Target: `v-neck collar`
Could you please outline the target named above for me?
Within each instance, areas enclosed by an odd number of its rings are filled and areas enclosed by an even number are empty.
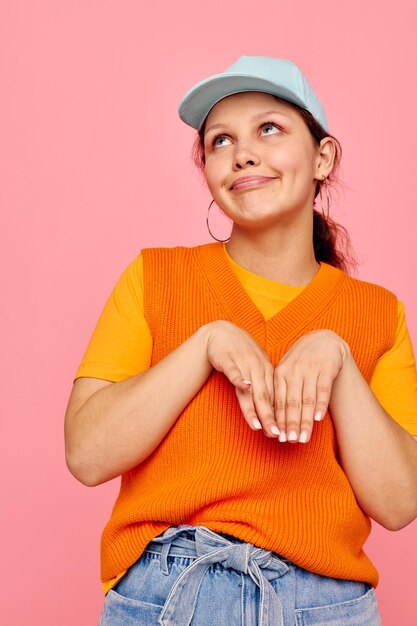
[[[285,338],[294,334],[303,326],[313,318],[317,317],[335,296],[348,276],[338,269],[325,263],[320,263],[320,268],[315,276],[298,295],[273,316],[266,320],[238,279],[227,257],[227,253],[221,243],[205,244],[197,248],[199,260],[202,266],[203,274],[210,285],[212,291],[233,322],[244,328],[262,345],[266,347],[271,347]]]

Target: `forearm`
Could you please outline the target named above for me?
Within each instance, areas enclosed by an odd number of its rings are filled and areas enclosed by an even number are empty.
[[[333,386],[330,404],[342,465],[362,509],[372,518],[387,528],[397,530],[405,526],[417,517],[417,441],[389,416],[379,403],[361,374],[349,351],[342,369]]]
[[[207,328],[203,327],[160,362],[146,371],[126,380],[108,385],[93,394],[72,417],[67,442],[67,461],[71,471],[84,484],[97,485],[122,474],[140,463],[149,456],[166,435],[183,409],[206,381],[211,372],[212,368],[207,358],[206,347]]]

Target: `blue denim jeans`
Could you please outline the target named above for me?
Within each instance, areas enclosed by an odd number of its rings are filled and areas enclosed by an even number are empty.
[[[303,569],[282,557],[227,535],[215,533],[202,526],[181,526],[170,528],[150,543],[141,557],[130,568],[128,572],[106,596],[99,626],[344,626],[381,626],[374,590],[369,584],[320,576]]]

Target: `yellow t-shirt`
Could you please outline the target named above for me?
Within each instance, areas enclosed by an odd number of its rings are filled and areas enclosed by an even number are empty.
[[[143,260],[141,254],[124,271],[113,290],[102,312],[75,377],[91,377],[117,382],[130,377],[150,367],[152,350],[152,338],[144,316],[143,291]],[[374,371],[370,385],[373,392],[390,416],[411,434],[417,437],[417,374],[413,349],[406,325],[404,307],[402,303],[398,301],[398,319],[396,337],[393,347],[380,358]],[[272,317],[303,290],[305,286],[289,286],[256,275],[244,269],[226,255],[240,282],[266,320]],[[119,581],[126,572],[122,572],[116,577],[103,583],[104,594]]]

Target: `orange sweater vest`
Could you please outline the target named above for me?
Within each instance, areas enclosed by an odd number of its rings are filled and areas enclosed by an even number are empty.
[[[370,530],[370,520],[358,505],[349,482],[341,467],[331,416],[315,424],[311,441],[307,444],[280,443],[250,429],[242,417],[233,387],[223,375],[214,371],[177,420],[161,444],[143,463],[122,476],[120,491],[110,519],[103,532],[101,547],[101,580],[107,581],[126,569],[137,560],[150,540],[170,526],[183,524],[203,525],[217,532],[223,532],[277,553],[306,569],[325,576],[368,582],[376,587],[379,575],[362,548]],[[310,284],[287,306],[268,321],[264,319],[235,276],[220,244],[209,244],[194,248],[148,249],[143,252],[145,314],[153,339],[153,365],[162,359],[204,324],[217,319],[229,320],[250,332],[275,365],[297,338],[315,329],[324,328],[333,330],[346,340],[365,379],[369,382],[378,358],[393,345],[397,319],[397,301],[394,295],[380,287],[351,278],[339,270],[324,263]]]

